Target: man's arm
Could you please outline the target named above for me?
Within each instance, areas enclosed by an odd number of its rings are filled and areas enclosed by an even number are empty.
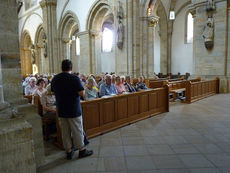
[[[79,96],[84,97],[85,95],[85,90],[81,90],[83,91],[79,91],[78,94]]]

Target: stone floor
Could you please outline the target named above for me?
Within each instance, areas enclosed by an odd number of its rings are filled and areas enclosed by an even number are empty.
[[[90,157],[82,159],[77,159],[78,153],[75,153],[74,159],[70,161],[66,161],[63,157],[50,164],[43,168],[38,170],[39,173],[93,173],[97,172],[106,173],[192,173],[230,173],[230,95],[220,94],[194,103],[189,105],[187,104],[175,103],[170,105],[170,112],[153,117],[100,136],[91,139],[91,143],[88,148],[93,149],[95,154]]]

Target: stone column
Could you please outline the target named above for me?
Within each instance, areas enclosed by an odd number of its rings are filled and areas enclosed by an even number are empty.
[[[127,70],[129,75],[135,76],[134,75],[134,67],[133,50],[133,38],[134,40],[133,35],[133,0],[127,0],[127,24],[126,22],[127,30],[127,48],[128,60],[128,64],[127,66],[128,70]]]
[[[86,32],[82,32],[78,33],[78,36],[80,40],[80,49],[79,64],[79,72],[81,73],[90,74],[94,72],[92,69],[92,54],[90,40],[90,32],[88,31],[84,31]],[[94,65],[95,67],[95,62]]]
[[[28,104],[28,101],[23,99],[22,94],[22,84],[20,64],[19,42],[18,37],[18,32],[17,28],[18,26],[17,5],[15,0],[5,0],[0,2],[0,40],[5,40],[0,42],[0,87],[4,90],[0,90],[1,94],[0,115],[0,172],[14,172],[23,173],[25,172],[36,173],[36,166],[39,166],[44,163],[44,150],[41,127],[41,118],[36,113],[35,106]],[[4,92],[4,98],[2,95]]]
[[[43,13],[43,27],[45,31],[47,38],[47,57],[49,60],[49,67],[50,73],[55,73],[60,72],[60,63],[58,59],[57,40],[57,19],[56,14],[57,0],[42,0],[40,3]]]
[[[173,25],[173,21],[168,21],[168,34],[167,32],[168,38],[168,47],[167,45],[168,51],[167,66],[167,73],[171,73],[171,67],[172,53],[172,49],[171,51],[172,47],[172,39]],[[166,71],[162,69],[161,71]]]

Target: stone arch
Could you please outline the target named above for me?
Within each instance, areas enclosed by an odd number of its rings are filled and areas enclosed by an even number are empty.
[[[46,37],[45,31],[42,24],[38,26],[38,28],[35,35],[35,45],[36,55],[35,64],[36,64],[38,68],[38,72],[41,74],[45,74],[49,73],[49,61],[47,57],[46,42]]]
[[[111,53],[103,53],[102,50],[102,34],[103,26],[107,23],[111,24],[111,28],[114,32],[114,39],[115,37],[115,28],[114,17],[114,13],[108,1],[104,0],[97,0],[93,5],[90,10],[87,21],[86,27],[90,32],[90,45],[91,51],[90,49],[91,55],[90,53],[91,69],[92,73],[110,72],[107,70],[116,71],[115,58],[116,50],[114,45],[115,41],[115,38],[113,44],[113,49]],[[106,62],[107,66],[106,66],[101,62]],[[101,59],[105,59],[105,61],[103,60]]]
[[[32,74],[33,72],[32,68],[32,64],[33,64],[35,60],[33,59],[36,58],[32,54],[31,48],[33,48],[33,43],[31,39],[30,33],[26,30],[24,30],[21,36],[20,41],[20,52],[21,68],[21,72],[23,76],[26,76],[28,74]]]
[[[21,32],[19,33],[20,35],[19,36],[21,37],[25,29],[25,26],[27,22],[30,18],[33,14],[34,15],[38,16],[41,20],[42,22],[43,20],[43,18],[41,17],[42,16],[37,13],[33,12],[34,13],[29,14],[26,18],[22,26]],[[32,37],[32,39],[33,39],[33,38]]]
[[[64,16],[61,20],[58,29],[58,35],[59,41],[58,45],[59,49],[59,60],[61,61],[64,59],[71,59],[74,65],[75,66],[73,67],[78,69],[79,65],[79,59],[77,55],[76,54],[76,37],[78,36],[80,25],[78,18],[75,13],[71,11],[67,11]],[[74,71],[76,70],[74,69],[73,69]]]
[[[157,61],[160,61],[158,66],[159,72],[163,73],[167,73],[168,51],[167,52],[168,46],[168,24],[167,15],[164,7],[161,1],[162,0],[144,0],[141,5],[141,13],[143,17],[142,24],[142,54],[142,64],[143,64],[141,73],[145,76],[152,76],[155,71],[157,58],[160,59]],[[159,17],[158,23],[154,25],[150,25],[150,21],[153,15],[154,16]],[[159,53],[157,55],[156,52],[156,43],[161,45],[157,45]],[[151,14],[149,17],[148,14],[149,7],[151,10]],[[159,43],[158,41],[157,43],[155,39],[157,35],[159,39]],[[156,27],[159,27],[159,33],[156,29]],[[156,57],[156,55],[160,56],[160,57]]]

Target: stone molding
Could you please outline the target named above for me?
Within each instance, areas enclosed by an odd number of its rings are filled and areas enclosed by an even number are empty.
[[[206,6],[207,5],[207,1],[203,1],[203,2],[192,3],[189,7],[189,9],[197,8],[202,6]],[[215,3],[220,3],[218,2],[227,1],[225,0],[215,0]]]
[[[40,2],[40,6],[43,8],[47,6],[57,6],[57,0],[43,0]]]

